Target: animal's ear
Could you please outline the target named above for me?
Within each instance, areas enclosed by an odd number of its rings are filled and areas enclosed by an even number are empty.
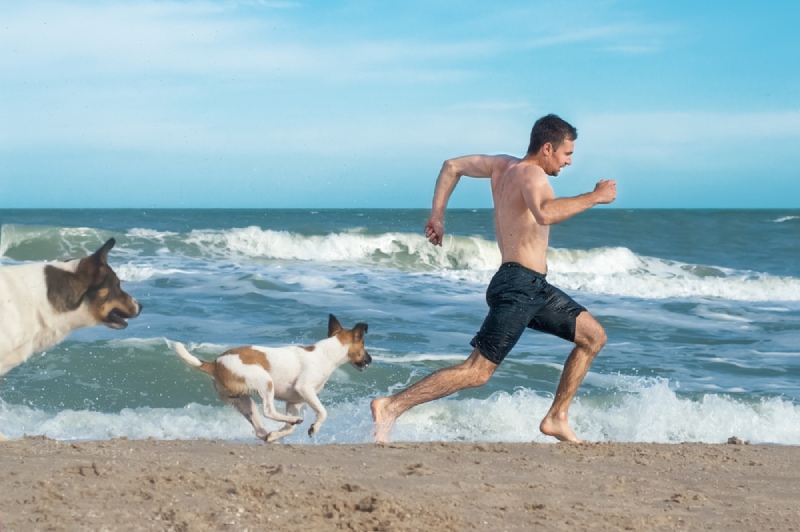
[[[95,260],[102,264],[107,265],[107,256],[110,250],[115,246],[115,240],[112,236],[112,238],[108,239],[106,243],[92,255]]]
[[[92,255],[81,260],[76,272],[77,277],[88,287],[97,287],[105,280],[108,270],[107,256],[109,252],[115,245],[115,238],[110,238],[105,244]]]
[[[355,333],[358,338],[363,338],[363,336],[367,333],[368,329],[368,324],[364,323],[357,323],[354,327],[354,329],[353,329]]]
[[[333,314],[329,314],[328,331],[328,338],[332,337],[339,333],[342,329],[341,325],[337,319]]]
[[[79,307],[89,289],[98,287],[103,283],[108,273],[107,255],[115,244],[115,239],[111,238],[97,251],[89,257],[81,259],[74,273],[50,266],[45,268],[48,301],[59,311],[71,311]]]

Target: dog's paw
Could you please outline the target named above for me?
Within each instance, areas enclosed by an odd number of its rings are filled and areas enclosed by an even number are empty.
[[[309,428],[308,433],[309,437],[313,437],[319,430],[321,426],[315,423]]]
[[[297,425],[302,423],[303,422],[303,418],[296,417],[290,423],[294,425]]]

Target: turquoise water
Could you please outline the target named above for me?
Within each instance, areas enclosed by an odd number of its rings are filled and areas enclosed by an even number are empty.
[[[123,332],[98,327],[74,332],[65,342],[37,355],[0,379],[0,431],[10,437],[40,434],[59,439],[152,438],[210,438],[251,441],[252,429],[240,415],[219,402],[207,377],[187,367],[166,348],[166,339],[184,342],[204,359],[237,345],[311,344],[325,336],[328,313],[334,313],[345,326],[368,321],[367,347],[376,362],[363,374],[347,366],[335,372],[321,396],[331,416],[314,440],[298,429],[286,443],[357,443],[371,440],[370,399],[402,388],[434,370],[464,359],[486,312],[484,291],[499,262],[490,210],[454,210],[448,213],[444,247],[432,247],[421,232],[429,212],[422,210],[0,210],[0,265],[78,257],[95,251],[109,236],[118,239],[109,259],[127,290],[144,305],[144,312]],[[575,297],[605,325],[610,341],[592,367],[571,411],[575,432],[587,440],[721,442],[734,435],[751,441],[800,444],[800,211],[598,210],[586,212],[552,229],[548,279]],[[392,437],[409,441],[555,441],[538,433],[538,422],[547,409],[570,344],[529,330],[486,386],[417,408],[399,419]]]

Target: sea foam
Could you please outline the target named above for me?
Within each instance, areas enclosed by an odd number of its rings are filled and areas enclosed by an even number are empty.
[[[735,394],[707,394],[695,399],[679,395],[675,384],[660,378],[619,377],[621,386],[609,396],[579,396],[570,408],[571,425],[579,436],[588,441],[679,443],[684,442],[723,443],[733,436],[755,443],[800,445],[800,406],[780,397],[765,398],[753,403],[737,399]],[[190,404],[183,408],[140,408],[111,412],[72,410],[47,412],[22,405],[6,405],[0,401],[0,423],[7,437],[41,435],[60,440],[98,440],[122,437],[134,439],[209,439],[255,441],[251,426],[231,407]],[[393,441],[497,441],[554,443],[554,439],[538,432],[538,424],[552,403],[552,397],[519,387],[514,393],[496,392],[486,399],[449,398],[421,405],[407,412],[397,420],[392,435]],[[364,443],[371,441],[372,422],[369,412],[369,397],[327,405],[330,416],[321,432],[311,440],[304,430],[299,430],[285,440],[285,444]],[[313,415],[306,407],[306,420],[300,428],[307,426]],[[276,429],[280,424],[266,420],[268,430]]]

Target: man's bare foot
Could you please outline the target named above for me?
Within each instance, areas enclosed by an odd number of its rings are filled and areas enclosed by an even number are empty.
[[[388,438],[395,420],[397,416],[390,407],[391,401],[390,397],[375,398],[371,403],[371,409],[374,422],[374,432],[375,442],[384,443],[388,442]]]
[[[559,420],[548,415],[540,424],[540,431],[545,434],[556,438],[561,441],[580,443],[583,442],[574,433],[569,426],[566,420]]]

